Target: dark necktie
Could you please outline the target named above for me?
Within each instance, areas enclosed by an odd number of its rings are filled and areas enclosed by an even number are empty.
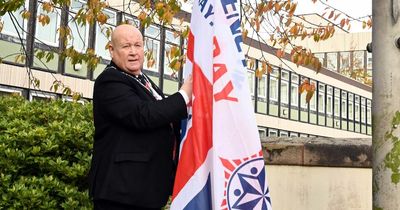
[[[137,76],[137,78],[147,89],[147,83],[143,75],[141,75],[141,74]]]

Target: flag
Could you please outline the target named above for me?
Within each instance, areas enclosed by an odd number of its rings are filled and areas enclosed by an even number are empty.
[[[173,193],[171,206],[171,210],[245,209],[271,210],[271,200],[266,175],[263,155],[247,81],[245,57],[242,48],[242,37],[240,25],[240,8],[236,0],[194,0],[191,20],[191,29],[188,40],[187,58],[183,75],[193,74],[193,95],[188,117],[181,144],[180,155]]]

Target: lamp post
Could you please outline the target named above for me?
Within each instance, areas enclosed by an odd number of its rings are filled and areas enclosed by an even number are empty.
[[[372,49],[373,55],[373,107],[372,111],[373,115],[373,202],[374,210],[395,210],[399,209],[400,203],[400,139],[400,129],[398,125],[400,122],[394,121],[397,111],[400,111],[400,42],[400,22],[399,18],[400,0],[383,1],[377,0],[373,0],[372,10],[373,18]]]

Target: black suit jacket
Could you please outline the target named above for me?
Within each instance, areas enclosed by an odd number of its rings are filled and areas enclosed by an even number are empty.
[[[173,183],[174,165],[172,158],[175,139],[174,132],[171,127],[171,122],[177,122],[187,116],[187,110],[185,102],[181,94],[177,93],[158,101],[154,98],[152,94],[131,77],[122,72],[113,62],[95,80],[93,100],[93,109],[95,130],[92,162],[89,177],[89,192],[93,199],[104,199],[127,204],[152,208],[158,208],[165,205],[171,192]],[[153,87],[159,94],[163,96],[162,92],[152,83]]]

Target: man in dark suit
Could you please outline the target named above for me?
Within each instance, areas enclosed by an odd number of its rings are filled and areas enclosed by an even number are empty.
[[[111,63],[106,68],[97,78],[94,86],[93,109],[95,130],[93,155],[89,177],[89,191],[94,203],[94,209],[133,209],[137,210],[154,209],[160,209],[165,205],[172,190],[174,170],[174,158],[178,145],[177,141],[179,128],[176,126],[179,121],[187,116],[187,105],[192,94],[192,78],[187,79],[178,92],[165,98],[160,90],[142,71],[144,56],[143,36],[138,29],[130,25],[120,25],[113,31],[109,49],[112,59]]]

